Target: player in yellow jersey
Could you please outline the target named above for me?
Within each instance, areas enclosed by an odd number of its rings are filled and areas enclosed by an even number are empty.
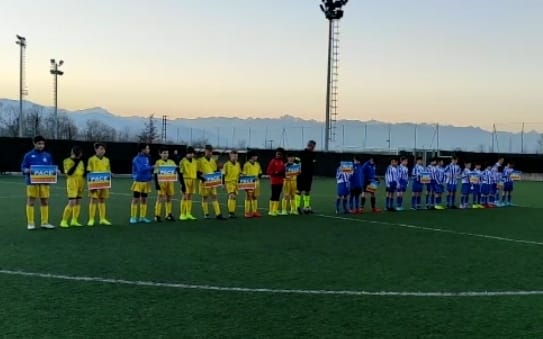
[[[173,221],[175,220],[172,214],[172,199],[175,193],[175,188],[174,186],[175,182],[164,182],[160,183],[158,179],[158,173],[160,166],[172,166],[177,167],[176,163],[173,160],[169,159],[169,150],[163,146],[159,150],[160,159],[157,160],[155,164],[154,176],[155,182],[155,187],[157,191],[157,200],[155,206],[155,222],[162,222],[161,211],[164,204],[165,206],[165,220],[169,221]]]
[[[298,215],[297,208],[295,198],[297,187],[297,178],[298,174],[293,173],[292,168],[297,165],[295,162],[295,157],[292,153],[287,156],[287,162],[285,166],[286,170],[285,172],[286,174],[284,181],[283,187],[283,191],[282,210],[281,215],[288,215],[288,205],[290,201],[290,215]],[[291,171],[288,170],[291,169]]]
[[[76,226],[80,227],[82,226],[78,221],[80,213],[80,202],[84,188],[85,180],[84,181],[85,167],[82,157],[82,151],[80,147],[74,146],[71,150],[71,156],[63,161],[63,170],[67,178],[66,182],[67,188],[68,203],[64,210],[62,220],[60,224],[61,228],[67,228],[70,226]]]
[[[95,220],[96,210],[98,207],[99,221],[100,225],[112,225],[106,218],[106,201],[109,197],[109,189],[99,189],[97,190],[90,190],[89,193],[90,200],[89,207],[89,220],[86,226],[95,226]],[[106,147],[104,143],[94,143],[95,155],[89,158],[87,166],[87,172],[111,172],[110,163],[109,159],[105,157]]]
[[[186,156],[179,162],[179,180],[181,184],[181,189],[183,196],[180,205],[181,212],[180,213],[180,221],[195,220],[197,219],[192,215],[193,196],[196,192],[196,182],[198,174],[198,161],[194,158],[195,154],[195,151],[193,147],[188,147],[186,151]]]
[[[202,207],[205,218],[209,218],[209,213],[208,202],[211,201],[217,220],[223,220],[226,219],[222,216],[219,203],[217,199],[217,188],[206,188],[204,184],[205,180],[204,176],[208,174],[212,174],[217,172],[217,164],[213,157],[213,149],[211,145],[206,145],[204,151],[204,156],[198,159],[198,176],[201,181],[200,186],[200,192],[202,199]]]
[[[237,202],[238,189],[238,185],[241,172],[241,167],[238,161],[238,153],[236,150],[232,150],[229,154],[229,160],[224,164],[223,169],[225,186],[228,197],[227,205],[230,218],[234,218],[237,216],[235,214]]]
[[[258,211],[258,198],[260,194],[260,183],[258,179],[262,176],[262,170],[260,165],[258,161],[258,156],[256,152],[250,152],[248,155],[248,160],[243,167],[242,174],[248,176],[253,176],[257,177],[256,185],[255,190],[246,190],[245,209],[245,217],[248,218],[257,217],[261,217],[261,215]]]

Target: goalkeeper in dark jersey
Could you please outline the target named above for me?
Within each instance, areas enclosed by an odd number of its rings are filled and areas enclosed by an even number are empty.
[[[297,207],[298,213],[312,214],[313,212],[311,205],[311,198],[310,194],[315,168],[316,161],[315,152],[316,143],[314,140],[310,140],[307,145],[307,146],[300,154],[299,160],[301,164],[301,172],[297,179],[296,205]]]

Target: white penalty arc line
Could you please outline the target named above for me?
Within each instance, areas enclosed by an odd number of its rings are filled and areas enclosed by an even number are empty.
[[[440,298],[463,297],[496,297],[519,296],[536,296],[543,295],[543,290],[520,291],[464,291],[454,292],[390,291],[368,291],[346,290],[314,290],[292,289],[253,288],[237,287],[230,287],[177,283],[168,283],[148,281],[142,281],[93,277],[64,275],[45,273],[30,272],[15,270],[7,270],[1,269],[0,274],[6,275],[69,281],[87,282],[146,287],[207,291],[249,293],[270,294],[303,295],[322,295],[345,296],[397,297],[435,297]]]
[[[530,245],[543,246],[543,242],[540,242],[528,240],[516,239],[504,237],[488,235],[475,233],[458,231],[447,229],[428,227],[414,225],[399,223],[394,223],[382,221],[363,219],[358,219],[343,217],[334,216],[319,214],[318,217],[361,223],[365,223],[397,227],[405,228],[415,230],[435,232],[442,233],[451,234],[459,236],[464,236],[480,238],[499,241],[523,244]]]

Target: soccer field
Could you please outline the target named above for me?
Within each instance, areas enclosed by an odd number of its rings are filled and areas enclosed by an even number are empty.
[[[24,213],[25,189],[22,177],[1,176],[0,209],[0,334],[6,337],[327,337],[411,337],[424,338],[447,337],[543,337],[543,270],[542,183],[520,183],[513,199],[520,207],[485,210],[414,211],[348,216],[334,215],[335,183],[327,179],[316,180],[312,204],[319,213],[311,216],[266,217],[256,220],[201,220],[194,222],[129,225],[129,179],[115,179],[108,206],[109,218],[115,225],[64,229],[27,231]],[[62,181],[53,188],[51,219],[57,225],[66,200]],[[268,190],[264,189],[260,207],[267,207]],[[84,222],[87,215],[85,198],[82,212]],[[196,216],[201,216],[199,206],[195,205]]]

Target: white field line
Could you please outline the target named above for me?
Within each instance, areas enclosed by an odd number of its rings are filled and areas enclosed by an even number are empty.
[[[191,290],[246,293],[273,294],[302,295],[321,295],[344,296],[363,296],[386,297],[436,297],[440,298],[463,297],[498,297],[521,296],[534,296],[543,295],[543,290],[515,291],[470,291],[448,292],[398,291],[372,291],[350,290],[315,290],[293,289],[250,288],[240,287],[231,287],[178,283],[165,283],[149,281],[142,281],[94,277],[78,276],[44,273],[29,272],[17,270],[7,270],[1,269],[0,274],[12,276],[16,276],[82,282],[87,282],[145,287],[164,288]]]
[[[528,240],[516,239],[504,237],[488,235],[475,233],[458,231],[447,229],[428,227],[398,223],[394,223],[376,220],[358,219],[327,215],[319,214],[318,217],[332,219],[362,223],[399,227],[414,230],[436,232],[456,235],[460,236],[464,236],[480,238],[499,241],[523,244],[532,245],[543,246],[543,242],[540,242]]]

